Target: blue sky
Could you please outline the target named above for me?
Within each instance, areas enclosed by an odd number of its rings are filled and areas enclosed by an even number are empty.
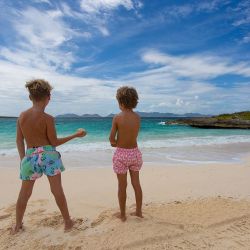
[[[72,113],[98,113],[104,115],[118,111],[115,95],[117,88],[122,85],[131,85],[138,89],[140,100],[137,110],[180,113],[195,112],[213,114],[246,110],[250,110],[250,0],[233,1],[229,0],[180,1],[160,0],[155,1],[145,0],[77,0],[73,1],[27,0],[0,0],[0,115],[17,115],[30,105],[24,85],[27,80],[34,78],[43,78],[51,82],[54,87],[52,99],[47,111],[53,114]]]

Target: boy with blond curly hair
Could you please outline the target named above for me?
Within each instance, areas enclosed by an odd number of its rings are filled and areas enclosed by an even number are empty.
[[[48,178],[51,190],[55,198],[57,204],[60,210],[64,220],[65,230],[71,229],[73,225],[73,222],[70,217],[66,200],[61,181],[61,174],[65,169],[62,162],[60,153],[56,151],[56,147],[67,142],[72,139],[85,136],[86,132],[82,129],[78,129],[75,133],[67,137],[62,138],[58,138],[56,132],[54,118],[45,112],[46,107],[50,101],[52,87],[47,81],[40,79],[36,79],[28,82],[25,86],[29,92],[29,97],[33,104],[31,108],[21,113],[17,121],[17,129],[16,142],[21,162],[20,165],[20,179],[22,180],[22,184],[16,206],[16,223],[12,230],[13,234],[17,233],[23,227],[22,223],[27,204],[32,192],[35,180],[45,174]],[[27,148],[25,151],[25,144],[26,143]]]

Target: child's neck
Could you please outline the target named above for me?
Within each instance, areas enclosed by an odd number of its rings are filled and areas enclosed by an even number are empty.
[[[131,109],[122,109],[122,112],[129,112],[129,113],[134,111]]]
[[[44,112],[46,105],[44,103],[38,102],[33,102],[33,106],[32,109],[39,112]]]

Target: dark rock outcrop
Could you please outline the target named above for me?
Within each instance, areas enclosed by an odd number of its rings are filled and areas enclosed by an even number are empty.
[[[214,128],[219,129],[217,128],[230,129],[250,129],[250,119],[246,119],[246,114],[249,112],[242,112],[238,113],[230,114],[211,117],[195,118],[191,118],[179,119],[172,121],[166,121],[166,124],[169,125],[179,124],[180,125],[188,125],[193,127],[204,128]]]

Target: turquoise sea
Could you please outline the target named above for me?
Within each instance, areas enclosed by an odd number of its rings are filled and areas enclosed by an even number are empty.
[[[226,147],[238,144],[250,143],[250,130],[218,129],[202,129],[179,125],[165,125],[164,121],[172,119],[168,118],[142,118],[140,135],[138,141],[140,148],[149,154],[151,151],[158,152],[158,151],[165,152],[163,157],[173,157],[183,159],[188,159],[189,151],[182,149],[184,148],[188,149],[193,148],[196,150],[208,147],[214,148],[214,153],[216,153],[215,147],[216,148]],[[74,132],[77,128],[81,127],[86,129],[88,133],[86,137],[82,139],[76,139],[64,145],[60,146],[60,151],[65,152],[84,152],[107,151],[111,150],[108,139],[112,120],[112,118],[58,118],[56,121],[56,127],[58,132],[58,136],[65,136]],[[16,124],[16,118],[0,118],[0,155],[12,155],[17,153],[15,142]],[[177,152],[184,152],[188,152],[185,154],[177,155]]]

